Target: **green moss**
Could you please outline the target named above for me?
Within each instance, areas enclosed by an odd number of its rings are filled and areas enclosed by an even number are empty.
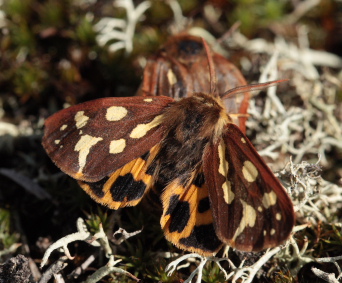
[[[286,10],[286,6],[284,1],[272,0],[261,1],[259,0],[246,0],[240,1],[234,0],[235,8],[227,14],[227,18],[231,24],[237,21],[241,22],[241,29],[244,34],[250,35],[256,32],[258,28],[265,27],[274,21],[282,18],[285,14]]]
[[[75,31],[75,36],[78,41],[83,45],[92,46],[92,45],[96,45],[96,33],[93,28],[93,24],[91,20],[86,16],[82,18],[81,19],[78,24]]]
[[[66,13],[70,12],[70,8],[68,4],[68,1],[61,1],[49,0],[39,6],[38,11],[40,19],[40,27],[44,27],[47,28],[51,27],[59,29],[64,27],[67,26],[68,22],[68,14]]]
[[[24,55],[30,54],[31,55],[36,54],[37,50],[37,46],[35,36],[31,28],[25,23],[21,23],[18,25],[10,25],[11,40],[16,50],[17,55],[23,54]]]
[[[14,90],[17,95],[24,97],[37,96],[42,92],[47,81],[48,76],[44,69],[39,66],[33,64],[28,62],[24,62],[23,64],[18,67],[15,73],[13,80]]]
[[[30,18],[31,18],[32,14],[32,8],[30,8],[34,5],[35,1],[36,0],[24,0],[26,1],[18,0],[5,0],[3,4],[3,9],[5,13],[14,23],[18,24],[23,23],[27,23]]]
[[[19,235],[16,233],[11,232],[12,230],[11,217],[10,210],[2,208],[0,208],[0,251],[8,250],[13,245],[17,243],[19,239]]]
[[[98,206],[98,210],[97,213],[90,213],[92,214],[88,215],[88,219],[85,221],[87,226],[88,226],[89,231],[93,234],[97,233],[100,229],[100,225],[102,225],[104,231],[106,232],[108,231],[111,224],[109,221],[108,213],[106,209],[102,207]]]
[[[224,282],[226,281],[225,278],[224,274],[220,269],[216,263],[212,262],[208,262],[203,270],[203,275],[202,280],[207,283]]]

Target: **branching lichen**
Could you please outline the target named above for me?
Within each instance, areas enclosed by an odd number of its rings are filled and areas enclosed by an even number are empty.
[[[114,1],[114,6],[123,8],[126,10],[127,20],[105,17],[100,20],[95,26],[94,24],[94,29],[98,32],[97,41],[100,46],[104,46],[108,44],[108,48],[110,52],[115,52],[121,49],[125,49],[126,53],[131,53],[133,49],[133,39],[135,31],[136,26],[138,22],[144,13],[150,6],[150,2],[146,1],[142,2],[135,8],[132,0],[118,0]],[[117,42],[110,43],[115,40]]]
[[[66,256],[62,256],[62,257],[49,267],[44,273],[39,281],[39,283],[47,283],[50,279],[53,276],[57,274],[63,269],[67,266],[67,264],[66,262],[68,258]]]
[[[185,260],[192,260],[192,261],[197,258],[199,259],[199,263],[197,267],[191,274],[184,282],[184,283],[188,283],[192,281],[193,278],[197,275],[196,283],[200,283],[202,279],[203,268],[204,268],[206,263],[211,261],[216,263],[227,279],[229,278],[227,273],[226,272],[222,267],[220,264],[220,261],[229,261],[230,263],[229,259],[225,258],[208,257],[204,257],[195,253],[191,253],[193,254],[188,254],[184,255],[173,261],[166,267],[166,272],[168,272],[168,276],[172,276],[170,275],[177,269],[179,269],[183,267],[187,267],[188,265],[179,266],[180,263]]]
[[[70,254],[69,250],[67,246],[69,243],[76,241],[85,241],[93,239],[91,234],[87,229],[84,223],[84,219],[79,218],[77,221],[77,228],[78,232],[68,235],[60,239],[51,245],[46,251],[42,260],[40,267],[42,268],[46,264],[48,259],[53,251],[61,248],[67,257],[69,259],[73,259],[73,258]],[[101,245],[97,242],[92,242],[91,244],[95,246]]]
[[[77,221],[77,228],[78,232],[68,235],[60,239],[50,246],[46,251],[42,260],[41,267],[42,267],[46,264],[49,257],[53,251],[58,249],[62,249],[65,254],[65,259],[70,259],[71,261],[74,257],[71,256],[67,246],[69,243],[77,241],[84,241],[94,246],[99,247],[101,246],[104,251],[107,258],[109,259],[107,264],[99,269],[87,278],[86,283],[93,283],[97,282],[106,276],[114,272],[121,274],[126,275],[137,281],[139,280],[130,273],[125,270],[116,266],[122,259],[115,260],[113,252],[108,239],[101,224],[98,232],[93,235],[90,233],[86,227],[83,219],[79,218]],[[45,272],[42,278],[53,275],[53,270],[58,270],[58,272],[66,266],[66,264],[64,264],[65,260],[62,260],[63,264],[62,265],[58,262],[53,265],[54,267]],[[129,233],[120,228],[120,233],[122,233],[126,239],[139,233],[140,231]],[[76,277],[80,274],[73,272],[71,276]]]
[[[282,78],[290,78],[289,84],[292,84],[295,89],[294,93],[283,95],[275,95],[275,88],[268,89],[266,99],[258,103],[251,101],[249,112],[251,116],[247,124],[248,128],[254,130],[257,134],[256,138],[253,143],[264,148],[258,152],[263,156],[267,156],[275,160],[285,153],[293,157],[294,163],[298,163],[305,158],[310,158],[314,155],[320,155],[322,166],[329,164],[325,153],[334,148],[342,148],[342,125],[335,115],[335,98],[342,85],[339,80],[333,78],[327,71],[321,77],[316,66],[342,68],[342,58],[327,52],[319,52],[308,48],[307,32],[299,32],[299,41],[303,43],[298,47],[280,38],[276,39],[274,43],[270,43],[262,39],[248,40],[239,33],[235,32],[229,42],[233,42],[239,47],[256,54],[271,56],[268,62],[263,69],[259,81],[272,80]],[[303,104],[299,107],[290,103],[301,100]],[[261,102],[263,103],[263,108],[259,107]]]

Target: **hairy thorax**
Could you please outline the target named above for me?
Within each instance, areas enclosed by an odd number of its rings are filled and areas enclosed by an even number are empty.
[[[156,169],[155,176],[158,176],[156,183],[157,189],[161,190],[176,176],[180,176],[184,185],[190,180],[192,173],[200,168],[204,147],[210,143],[216,143],[222,134],[223,129],[226,124],[232,122],[220,100],[213,97],[213,96],[202,93],[196,93],[191,97],[185,98],[175,103],[163,113],[163,125],[165,128],[166,134],[160,145],[160,151],[152,166]]]

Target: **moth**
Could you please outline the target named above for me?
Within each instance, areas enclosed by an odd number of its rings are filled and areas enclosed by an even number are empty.
[[[177,100],[182,98],[191,96],[195,93],[199,92],[210,93],[210,78],[208,70],[208,65],[207,54],[201,38],[184,33],[172,37],[152,56],[148,60],[143,72],[143,81],[136,95],[158,95],[169,96]],[[222,94],[229,89],[248,84],[245,79],[237,67],[223,56],[211,51],[211,55],[216,76],[216,86],[218,94]],[[239,117],[233,116],[231,117],[234,123],[238,125],[243,132],[245,132],[245,123],[247,119],[247,112],[250,95],[248,91],[236,96],[232,96],[222,99],[228,113],[240,113]]]
[[[60,111],[46,119],[43,146],[50,157],[61,170],[77,180],[81,187],[96,201],[113,209],[137,205],[151,189],[159,191],[163,209],[160,222],[166,238],[179,248],[207,256],[216,254],[224,244],[242,251],[258,251],[279,245],[287,239],[292,230],[295,219],[292,202],[279,181],[265,163],[241,129],[235,124],[224,103],[224,99],[252,89],[256,89],[275,84],[269,83],[253,86],[241,86],[219,95],[215,89],[215,82],[211,78],[209,92],[196,92],[191,96],[177,100],[167,96],[147,96],[103,98],[87,102]],[[204,44],[207,53],[210,77],[214,76],[213,60],[208,47]]]

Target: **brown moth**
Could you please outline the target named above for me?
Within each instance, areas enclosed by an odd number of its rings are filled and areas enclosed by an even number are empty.
[[[160,192],[163,210],[160,222],[166,238],[179,248],[207,256],[215,254],[225,244],[242,251],[258,251],[280,245],[288,238],[292,230],[295,219],[292,202],[277,178],[272,173],[244,133],[233,121],[223,100],[239,93],[273,85],[279,82],[237,87],[220,95],[215,90],[215,82],[211,78],[209,92],[196,92],[191,96],[177,100],[166,96],[142,96],[118,98],[104,98],[83,103],[60,111],[46,120],[43,145],[49,156],[61,170],[78,180],[81,187],[96,201],[113,209],[136,205],[151,188]],[[203,43],[206,50],[210,77],[214,76],[214,60],[207,45]]]
[[[168,96],[178,100],[182,98],[191,96],[197,92],[202,92],[206,93],[210,92],[210,79],[208,65],[207,54],[201,38],[187,34],[181,34],[176,36],[172,36],[156,54],[148,59],[143,76],[143,81],[137,93],[139,95],[159,95]],[[220,54],[213,53],[212,58],[216,76],[217,86],[216,84],[217,92],[222,95],[228,90],[238,86],[247,85],[246,81],[240,71],[228,60]],[[234,123],[238,125],[243,132],[245,132],[245,123],[247,119],[247,112],[250,93],[247,91],[238,95],[224,98],[223,101],[228,113],[239,113],[239,116],[231,116]]]

